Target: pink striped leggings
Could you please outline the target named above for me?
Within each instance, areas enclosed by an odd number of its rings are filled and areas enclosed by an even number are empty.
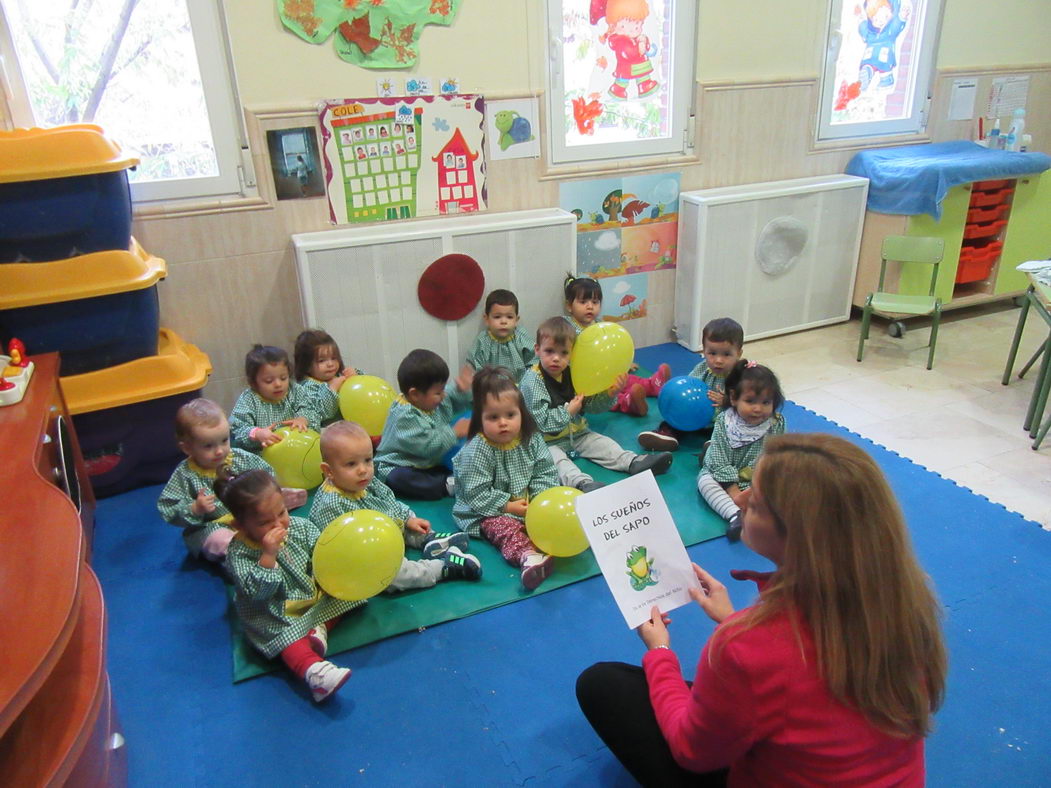
[[[517,518],[506,514],[481,520],[480,530],[483,537],[499,550],[504,559],[510,564],[517,567],[521,567],[525,557],[529,554],[539,552],[526,533],[524,522]]]

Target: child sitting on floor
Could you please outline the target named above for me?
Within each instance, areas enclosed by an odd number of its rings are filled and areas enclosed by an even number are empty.
[[[726,391],[723,410],[716,419],[711,442],[706,451],[697,484],[702,497],[727,523],[727,536],[730,541],[739,540],[742,529],[741,506],[744,492],[750,487],[754,468],[768,436],[784,434],[786,421],[780,411],[784,401],[779,382],[773,372],[764,366],[741,359],[726,378]]]
[[[274,432],[275,428],[283,425],[299,431],[320,428],[314,397],[306,387],[291,381],[288,355],[283,349],[256,344],[246,356],[245,369],[249,386],[238,398],[230,415],[233,446],[255,452],[280,441],[281,437]]]
[[[604,486],[578,468],[570,457],[570,453],[589,459],[603,467],[633,475],[651,469],[655,475],[663,473],[672,465],[672,455],[666,452],[655,454],[639,455],[625,449],[610,438],[590,430],[583,413],[608,411],[611,394],[607,393],[586,397],[575,392],[568,361],[577,334],[564,318],[556,317],[547,320],[538,327],[535,350],[540,360],[523,375],[520,385],[526,406],[544,436],[562,483],[587,492]],[[623,382],[619,380],[613,391],[621,388]]]
[[[272,474],[273,469],[257,455],[230,446],[230,428],[223,410],[212,400],[197,398],[181,406],[175,416],[175,430],[178,446],[188,457],[176,467],[157,500],[157,508],[164,520],[183,529],[183,538],[190,555],[215,562],[224,561],[234,532],[229,526],[232,517],[221,501],[216,501],[212,487],[220,470],[234,475],[257,468]],[[303,489],[282,488],[283,499],[289,509],[305,504],[307,493]]]
[[[215,492],[233,515],[232,526],[237,532],[229,547],[227,564],[235,589],[234,606],[246,637],[253,646],[268,658],[279,656],[294,674],[306,681],[315,702],[325,701],[349,679],[351,670],[323,660],[327,650],[329,631],[348,610],[364,605],[363,601],[344,601],[333,598],[316,586],[310,571],[313,550],[320,533],[310,520],[289,515],[276,480],[267,472],[255,469],[229,479],[221,478],[215,482]]]
[[[523,330],[519,326],[519,302],[514,293],[505,289],[496,289],[488,295],[485,304],[485,319],[486,330],[480,333],[466,359],[467,363],[476,371],[486,365],[504,367],[511,372],[517,382],[524,372],[535,360],[532,344]]]
[[[326,479],[314,497],[309,516],[318,529],[322,530],[335,519],[351,511],[365,509],[381,512],[395,521],[403,531],[404,544],[422,550],[423,560],[410,560],[403,557],[399,568],[387,591],[432,587],[439,581],[455,579],[476,580],[481,577],[481,562],[468,552],[469,538],[465,532],[437,533],[432,530],[430,522],[416,516],[408,506],[397,500],[389,487],[374,477],[372,441],[364,428],[354,422],[338,421],[322,430],[321,441],[322,471]]]
[[[442,463],[444,455],[467,433],[469,421],[465,417],[450,427],[451,416],[468,406],[473,372],[467,365],[462,369],[455,382],[447,385],[449,370],[446,362],[431,350],[417,349],[410,352],[399,366],[397,376],[401,395],[391,405],[375,460],[376,476],[390,487],[397,496],[417,499],[434,500],[453,495],[454,478]]]
[[[708,322],[702,332],[702,359],[688,375],[703,380],[708,389],[708,398],[713,404],[715,418],[722,412],[726,378],[741,356],[743,349],[744,332],[740,324],[731,318],[717,318]],[[680,440],[690,433],[675,428],[663,420],[655,430],[643,431],[638,436],[638,442],[644,448],[651,450],[674,451],[678,449]],[[711,434],[711,428],[705,428],[697,432]]]
[[[566,321],[573,327],[576,336],[595,322],[601,311],[602,297],[601,285],[592,278],[567,276],[564,284],[565,306],[567,313]],[[616,411],[638,416],[646,416],[648,412],[647,396],[655,397],[670,377],[670,365],[662,363],[654,374],[647,379],[629,373],[636,371],[637,367],[633,362],[623,384],[616,392],[609,410]]]
[[[558,476],[545,443],[527,409],[511,372],[503,368],[483,367],[473,379],[473,408],[468,442],[455,457],[456,497],[453,514],[460,528],[472,535],[480,535],[495,546],[508,563],[521,569],[521,581],[526,590],[533,590],[549,575],[553,565],[553,558],[540,552],[526,534],[524,522],[529,500],[545,490],[558,485]]]
[[[315,396],[315,408],[322,427],[341,419],[338,393],[343,383],[348,377],[364,373],[353,367],[345,367],[338,345],[328,333],[319,329],[306,329],[296,337],[293,355],[296,380]]]

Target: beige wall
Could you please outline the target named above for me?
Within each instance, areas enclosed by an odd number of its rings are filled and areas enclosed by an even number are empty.
[[[289,234],[328,227],[325,199],[273,201],[263,130],[313,124],[312,103],[319,98],[374,94],[378,73],[339,61],[330,43],[312,47],[284,30],[268,5],[226,0],[239,85],[248,113],[251,139],[263,200],[261,205],[218,208],[187,216],[137,216],[133,231],[147,249],[169,261],[169,278],[161,284],[162,322],[205,350],[216,368],[207,392],[229,408],[242,383],[243,353],[256,341],[289,347],[301,323]],[[748,26],[742,23],[739,4],[702,3],[698,81],[698,161],[677,164],[683,190],[841,172],[855,151],[850,149],[814,150],[813,119],[826,10],[825,0],[792,3],[749,0]],[[979,77],[979,97],[987,93],[990,78],[1001,73],[1032,73],[1029,128],[1035,136],[1035,149],[1051,149],[1051,60],[1040,47],[1051,38],[1051,24],[1032,8],[1044,3],[1008,0],[998,5],[996,19],[975,22],[980,5],[974,0],[948,0],[929,133],[934,140],[969,137],[971,123],[945,121],[947,94],[953,78],[971,74]],[[427,27],[422,38],[420,63],[410,74],[459,77],[464,89],[498,96],[542,90],[542,20],[540,0],[466,0],[452,28]],[[498,211],[557,205],[559,179],[548,176],[539,160],[515,160],[488,164],[489,209]],[[664,320],[628,322],[639,346],[669,339],[670,304],[653,304]],[[674,291],[674,273],[662,272],[651,280],[651,301]],[[1001,67],[1044,63],[1024,69]],[[342,349],[352,362],[355,349]]]

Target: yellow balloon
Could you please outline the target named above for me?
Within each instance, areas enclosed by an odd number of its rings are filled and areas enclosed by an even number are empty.
[[[339,406],[341,414],[344,419],[358,423],[373,437],[381,435],[390,407],[396,396],[393,388],[384,380],[378,377],[369,375],[356,375],[346,379],[339,391]]]
[[[559,557],[567,557],[577,555],[587,549],[589,545],[575,509],[575,498],[582,494],[580,490],[571,487],[557,486],[544,491],[529,502],[526,512],[525,523],[528,535],[540,551]]]
[[[634,356],[634,345],[630,334],[620,325],[608,322],[598,322],[584,329],[576,339],[570,355],[571,376],[576,393],[588,396],[603,392],[612,386],[618,376],[627,372]]]
[[[265,448],[261,452],[262,458],[274,468],[276,477],[281,486],[308,489],[312,489],[320,484],[322,480],[319,432],[311,430],[302,432],[283,426],[273,431],[282,438],[279,442]]]
[[[404,556],[404,541],[401,531],[391,518],[378,511],[364,509],[353,511],[332,520],[321,533],[313,551],[313,568],[315,580],[324,591],[335,598],[351,601],[363,600],[379,593],[388,587],[395,577]]]

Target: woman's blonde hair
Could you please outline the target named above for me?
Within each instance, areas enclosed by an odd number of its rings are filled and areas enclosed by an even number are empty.
[[[785,538],[784,560],[762,592],[761,601],[719,633],[714,655],[737,634],[780,615],[789,615],[793,623],[804,622],[812,633],[819,670],[834,698],[855,708],[878,729],[895,736],[926,735],[931,729],[932,715],[943,701],[947,662],[940,626],[940,607],[914,555],[904,519],[885,477],[869,455],[844,439],[822,434],[787,434],[768,438],[758,468],[761,475],[759,492]]]

